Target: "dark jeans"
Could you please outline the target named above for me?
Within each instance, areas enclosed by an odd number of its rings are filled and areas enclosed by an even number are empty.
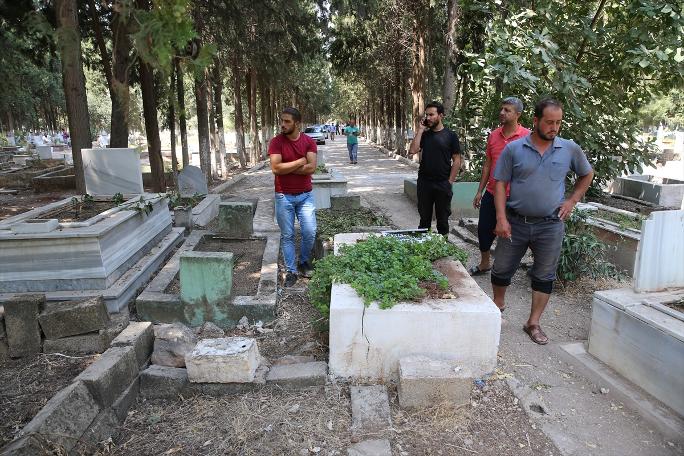
[[[496,211],[494,201],[494,196],[489,191],[485,191],[480,204],[478,224],[477,230],[479,243],[479,250],[482,252],[487,252],[490,250],[496,236],[494,233],[496,226]]]
[[[418,210],[420,218],[419,228],[430,228],[431,226],[434,205],[438,234],[447,235],[449,231],[449,225],[448,220],[451,213],[451,202],[453,194],[452,187],[448,180],[440,181],[431,181],[418,178],[417,185],[417,190]]]

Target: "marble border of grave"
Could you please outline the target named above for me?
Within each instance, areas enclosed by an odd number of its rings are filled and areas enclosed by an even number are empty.
[[[42,176],[46,174],[59,171],[65,169],[64,165],[60,165],[52,167],[30,171],[32,165],[26,165],[20,168],[9,169],[0,171],[0,187],[7,187],[20,185],[24,187],[30,187],[33,178]]]
[[[170,294],[165,291],[180,271],[180,258],[184,253],[192,251],[204,236],[212,236],[214,232],[206,230],[196,230],[189,235],[183,244],[157,275],[136,299],[136,309],[141,318],[158,323],[167,323],[180,322],[186,324],[191,324],[185,315],[184,306],[181,302],[179,294]],[[280,232],[255,232],[251,239],[257,238],[266,239],[257,293],[253,296],[232,296],[226,304],[237,316],[236,321],[243,316],[247,316],[250,320],[272,321],[275,317],[276,299],[276,291],[278,276],[278,261],[280,245]]]
[[[327,174],[316,174],[312,175],[312,182],[314,201],[316,209],[321,209],[330,208],[331,204],[330,199],[331,196],[347,195],[347,188],[348,180],[341,173],[336,170],[331,168]]]
[[[101,290],[110,287],[135,264],[172,231],[171,219],[166,196],[146,194],[147,200],[152,206],[152,211],[148,213],[119,206],[102,213],[84,222],[62,223],[59,230],[41,233],[20,234],[11,232],[11,227],[30,219],[49,210],[44,207],[5,221],[0,232],[0,292],[7,293],[71,291],[84,290]],[[64,200],[52,205],[52,209],[68,204],[71,200]],[[141,197],[137,194],[129,203]]]
[[[591,325],[588,346],[589,353],[650,394],[684,418],[684,329],[684,314],[663,304],[684,299],[684,288],[660,292],[639,293],[630,288],[596,291],[593,296]]]
[[[437,260],[434,264],[449,280],[455,298],[441,299],[424,298],[421,302],[399,302],[389,309],[380,309],[376,301],[365,307],[363,300],[349,284],[333,283],[331,293],[329,331],[329,369],[336,377],[360,379],[397,379],[399,359],[412,355],[422,355],[450,362],[468,376],[478,378],[491,372],[496,367],[501,325],[501,313],[493,302],[468,273],[460,262],[449,259]],[[344,233],[334,236],[334,253],[338,254],[340,246],[369,238],[370,233]]]
[[[627,176],[617,177],[610,186],[609,191],[611,193],[634,198],[652,203],[660,206],[679,209],[682,205],[684,200],[684,181],[648,175],[631,175]],[[656,182],[659,180],[663,182]]]
[[[197,205],[192,208],[192,220],[190,224],[204,227],[210,223],[218,214],[219,208],[219,204],[221,201],[221,196],[217,194],[207,194]],[[174,221],[177,219],[176,208],[173,208],[174,212]]]

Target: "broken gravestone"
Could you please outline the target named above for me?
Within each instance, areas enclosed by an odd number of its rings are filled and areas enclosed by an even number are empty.
[[[197,342],[197,338],[191,329],[184,325],[179,323],[155,325],[154,330],[154,349],[152,355],[152,364],[173,367],[185,367],[185,356],[193,350]]]
[[[178,188],[181,196],[192,196],[196,194],[205,195],[208,193],[208,188],[206,179],[201,169],[195,166],[189,165],[184,167],[178,176]]]

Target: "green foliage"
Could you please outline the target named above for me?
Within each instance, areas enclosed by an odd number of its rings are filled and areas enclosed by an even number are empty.
[[[188,206],[193,207],[205,198],[200,193],[196,193],[189,197],[185,196],[181,196],[180,192],[174,191],[166,194],[168,198],[168,207],[173,210],[175,207],[184,206]]]
[[[4,135],[0,133],[0,146],[10,146],[8,138]]]
[[[619,277],[620,275],[615,266],[605,260],[608,247],[595,236],[591,228],[586,222],[589,212],[575,209],[565,223],[565,235],[563,239],[561,253],[557,268],[557,276],[562,281],[573,281],[581,277],[589,277],[593,279],[609,277]]]
[[[115,193],[112,198],[112,202],[117,205],[123,204],[125,201],[124,197],[122,193]]]
[[[442,235],[431,234],[422,241],[403,241],[393,237],[385,237],[371,236],[365,241],[341,247],[339,255],[329,255],[315,262],[314,274],[309,283],[309,301],[326,317],[329,313],[330,293],[333,282],[347,283],[352,286],[367,305],[375,300],[383,310],[389,308],[399,301],[420,299],[426,293],[420,286],[421,282],[436,284],[445,291],[448,285],[445,277],[433,271],[432,262],[437,259],[450,256],[464,263],[467,258],[466,252],[447,242]]]
[[[95,202],[94,197],[87,193],[82,196],[81,202],[84,207],[87,207],[92,206]]]
[[[589,213],[590,217],[602,219],[615,223],[622,229],[628,229],[640,230],[642,222],[646,217],[640,214],[635,214],[634,216],[603,210],[599,210],[594,213]]]
[[[328,171],[325,165],[317,165],[317,166],[315,169],[314,175],[315,174],[327,174],[328,172]]]
[[[324,239],[332,239],[336,234],[351,232],[353,227],[360,226],[390,226],[391,222],[384,216],[375,212],[371,209],[366,207],[352,210],[343,210],[321,209],[316,211],[317,227],[317,235]]]
[[[146,200],[142,195],[135,204],[130,207],[131,210],[134,210],[141,214],[147,215],[151,213],[154,209],[153,205],[150,200]]]

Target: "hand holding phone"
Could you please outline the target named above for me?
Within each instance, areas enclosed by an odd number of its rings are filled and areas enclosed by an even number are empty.
[[[423,116],[422,121],[421,119],[421,124],[426,127],[430,126],[428,121],[427,116]]]

